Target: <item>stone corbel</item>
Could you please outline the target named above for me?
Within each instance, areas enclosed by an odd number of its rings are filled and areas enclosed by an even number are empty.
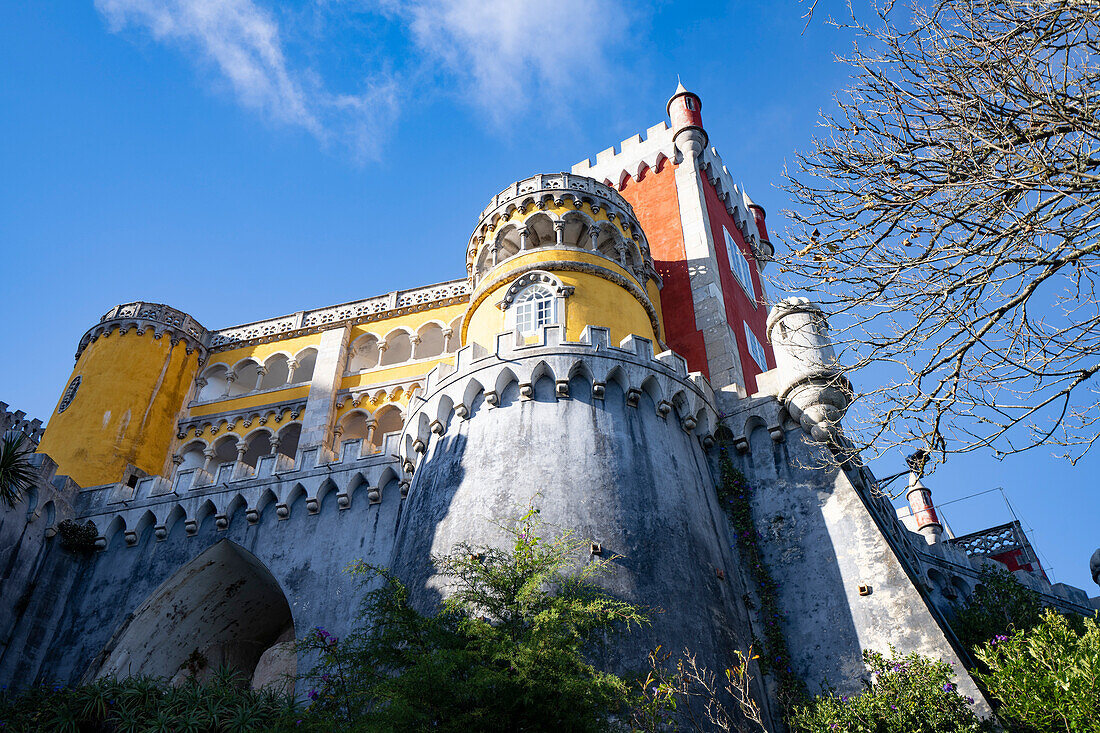
[[[639,403],[642,392],[636,388],[629,388],[626,393],[626,404],[630,407],[636,407]]]
[[[556,381],[556,388],[555,393],[558,398],[569,398],[569,381],[564,379],[560,379]]]

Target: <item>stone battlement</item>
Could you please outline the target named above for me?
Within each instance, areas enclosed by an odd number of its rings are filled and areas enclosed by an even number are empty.
[[[560,198],[565,194],[573,192],[597,197],[627,212],[633,217],[633,208],[612,185],[599,182],[592,177],[574,170],[573,175],[564,172],[552,174],[540,174],[515,182],[494,196],[480,214],[479,223],[494,215],[500,209],[516,202],[531,198],[536,205],[546,194]]]
[[[589,177],[620,189],[628,177],[637,182],[646,169],[656,170],[662,162],[681,163],[682,157],[675,145],[673,131],[666,121],[647,129],[645,137],[637,134],[622,141],[618,147],[611,147],[599,152],[594,164],[589,157],[571,167],[572,173]],[[749,208],[754,203],[734,181],[717,149],[712,146],[704,149],[700,163],[701,167],[756,256],[762,263],[770,260],[774,250],[759,230],[754,216]]]
[[[40,440],[45,429],[40,419],[27,420],[24,411],[9,411],[7,403],[0,402],[0,437],[11,432],[23,434],[35,447]]]
[[[533,400],[535,383],[546,378],[553,382],[555,399],[570,399],[573,380],[580,379],[595,401],[607,400],[608,388],[614,382],[628,408],[639,407],[645,395],[661,419],[676,418],[684,431],[701,439],[706,447],[713,444],[713,432],[717,425],[714,393],[707,379],[699,372],[688,372],[686,360],[669,350],[655,355],[652,341],[633,335],[624,338],[617,347],[609,342],[609,329],[587,326],[578,342],[565,341],[561,325],[543,326],[536,342],[527,343],[513,331],[498,334],[493,353],[476,343],[457,351],[454,365],[439,364],[427,376],[424,392],[412,400],[398,450],[405,472],[411,473],[434,435],[444,435],[455,416],[469,420],[481,405],[496,408],[506,390],[515,383],[520,402]]]
[[[86,332],[79,343],[75,358],[78,359],[87,346],[101,337],[109,336],[116,331],[122,336],[132,329],[140,336],[150,329],[154,330],[154,337],[158,339],[168,332],[173,340],[183,340],[186,344],[188,354],[198,348],[204,357],[208,333],[206,329],[188,314],[164,304],[141,302],[133,302],[115,306],[100,318],[99,323]]]

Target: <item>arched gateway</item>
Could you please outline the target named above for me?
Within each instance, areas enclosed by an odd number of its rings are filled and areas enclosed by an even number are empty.
[[[222,540],[208,549],[172,575],[141,605],[104,651],[105,660],[96,672],[96,677],[144,674],[178,681],[193,673],[200,678],[226,664],[253,680],[253,685],[282,684],[295,674],[294,629],[289,603],[275,578],[256,557],[232,541]]]

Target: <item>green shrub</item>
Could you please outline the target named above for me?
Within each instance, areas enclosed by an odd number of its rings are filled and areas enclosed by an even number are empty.
[[[367,582],[381,580],[381,586],[365,595],[358,629],[341,640],[318,628],[301,643],[320,660],[308,676],[312,705],[308,723],[316,729],[383,731],[514,731],[524,730],[607,731],[627,716],[635,697],[625,680],[597,669],[584,656],[595,645],[625,628],[646,622],[640,609],[609,596],[592,581],[608,570],[608,561],[595,558],[574,571],[576,559],[588,545],[569,533],[551,542],[538,537],[537,510],[529,510],[509,531],[514,539],[510,551],[460,545],[451,554],[433,559],[438,571],[450,581],[450,594],[436,614],[425,615],[410,606],[407,588],[387,571],[362,564],[354,569]]]
[[[238,673],[220,669],[208,682],[190,681],[179,687],[171,687],[161,680],[145,677],[134,677],[121,680],[105,679],[77,687],[54,685],[39,686],[14,694],[0,696],[0,730],[23,732],[87,733],[137,731],[170,731],[174,733],[217,731],[227,732],[301,730],[299,712],[292,698],[272,691],[252,691]]]
[[[865,691],[857,695],[845,696],[830,695],[817,697],[809,705],[796,707],[790,721],[792,730],[808,733],[955,733],[990,730],[987,724],[980,721],[970,708],[973,700],[959,695],[952,680],[953,672],[948,664],[928,659],[916,654],[888,658],[878,652],[864,651],[864,660],[872,676]]]
[[[971,650],[999,635],[1004,636],[1016,630],[1027,630],[1040,622],[1041,608],[1038,594],[1020,583],[1012,573],[1005,569],[993,569],[986,567],[979,572],[979,584],[967,605],[959,611],[953,626],[961,641]]]
[[[1047,609],[1033,629],[998,636],[974,652],[990,671],[976,675],[999,704],[998,714],[1011,729],[1022,731],[1092,733],[1100,732],[1100,626],[1095,618],[1067,618]]]

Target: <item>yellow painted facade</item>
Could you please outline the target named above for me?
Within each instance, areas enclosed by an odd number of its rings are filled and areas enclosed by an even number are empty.
[[[657,350],[664,349],[659,287],[647,244],[626,202],[605,196],[582,200],[549,195],[521,206],[507,204],[481,221],[466,257],[480,259],[479,270],[468,278],[210,332],[179,311],[157,304],[135,303],[117,306],[89,331],[73,375],[83,379],[71,406],[50,421],[40,448],[59,462],[59,470],[85,487],[125,481],[130,463],[142,472],[171,478],[176,471],[198,471],[207,486],[221,464],[244,460],[257,433],[277,434],[275,449],[293,461],[298,439],[336,454],[343,432],[361,437],[374,429],[374,444],[401,427],[391,407],[404,416],[411,399],[437,364],[454,362],[454,351],[474,343],[493,351],[498,333],[510,330],[509,314],[498,306],[513,280],[535,270],[548,271],[565,287],[556,301],[556,322],[563,325],[567,340],[578,341],[587,326],[607,327],[612,344],[634,334],[652,340]],[[513,236],[503,260],[485,269],[486,247],[493,246],[491,261],[496,263],[500,244],[493,234]],[[176,335],[152,339],[153,328],[139,325],[142,319]],[[518,248],[513,237],[531,235],[531,242]]]
[[[302,336],[252,345],[234,349],[212,353],[206,368],[218,363],[234,366],[243,360],[250,358],[261,364],[273,355],[281,353],[292,358],[304,350],[311,347],[316,348],[320,343],[321,333],[314,333]]]
[[[128,463],[150,474],[164,473],[170,447],[176,434],[176,422],[185,399],[192,386],[198,367],[198,351],[187,354],[184,342],[173,344],[167,335],[155,339],[153,329],[139,335],[134,331],[121,335],[117,332],[100,337],[84,348],[69,379],[81,376],[80,385],[64,412],[54,411],[38,450],[51,456],[58,464],[60,474],[69,475],[83,487],[124,481]]]
[[[196,417],[216,414],[228,411],[245,410],[252,408],[260,408],[264,406],[295,399],[307,399],[310,388],[308,384],[294,384],[281,389],[270,390],[254,394],[248,394],[193,406],[189,412],[189,417]]]
[[[587,325],[608,327],[614,344],[632,334],[651,339],[656,344],[660,343],[659,335],[654,329],[650,315],[643,303],[622,285],[593,272],[572,271],[548,265],[545,269],[559,277],[563,284],[575,287],[573,294],[564,299],[566,339],[577,341]],[[597,254],[569,249],[546,248],[533,250],[510,258],[495,268],[474,293],[471,299],[470,314],[463,323],[463,344],[476,343],[490,349],[494,348],[496,334],[508,330],[506,312],[497,306],[510,283],[521,274],[541,264],[563,261],[608,271],[637,285],[633,277],[617,264]],[[651,304],[660,329],[660,306]]]

